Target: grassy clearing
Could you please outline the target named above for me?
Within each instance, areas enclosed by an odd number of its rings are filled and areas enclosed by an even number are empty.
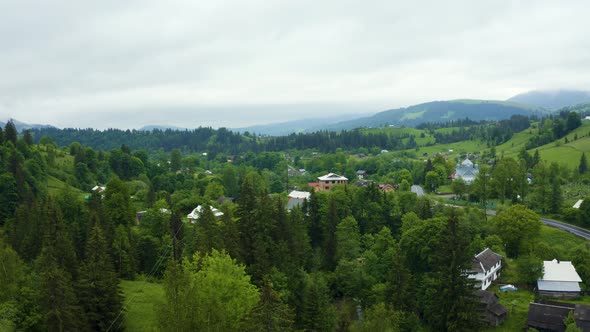
[[[126,310],[125,317],[125,323],[126,331],[159,331],[156,313],[157,308],[164,303],[164,290],[161,284],[139,281],[133,281],[121,280],[121,286],[125,299],[125,306]]]
[[[587,243],[588,241],[582,238],[561,230],[552,227],[546,226],[542,226],[540,233],[540,240],[548,245],[553,248],[559,248],[570,249],[579,245]]]
[[[528,313],[529,305],[534,299],[534,295],[531,291],[520,289],[514,292],[503,292],[499,291],[499,286],[495,285],[487,290],[493,291],[498,295],[500,303],[505,306],[508,311],[507,318],[501,326],[487,329],[486,331],[504,331],[509,332],[522,330],[526,323]]]
[[[71,186],[68,184],[54,177],[49,175],[47,178],[47,184],[48,192],[55,195],[59,193],[65,187],[70,191],[83,198],[83,196],[87,194],[79,189]]]

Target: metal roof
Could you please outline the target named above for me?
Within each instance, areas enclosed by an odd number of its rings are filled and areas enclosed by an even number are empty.
[[[348,181],[348,178],[344,177],[334,173],[330,173],[328,174],[317,178],[321,181],[327,181],[331,180],[340,181]]]
[[[564,281],[583,282],[570,261],[559,261],[555,259],[551,261],[544,261],[544,274],[543,278],[538,280],[549,281]]]
[[[550,281],[538,280],[537,284],[539,290],[544,291],[567,292],[580,292],[580,287],[578,282],[568,281]]]

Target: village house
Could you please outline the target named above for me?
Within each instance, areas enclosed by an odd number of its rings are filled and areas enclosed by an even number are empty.
[[[527,319],[527,325],[529,328],[533,328],[539,331],[551,331],[562,332],[566,330],[566,327],[564,321],[568,316],[571,311],[573,311],[574,319],[578,328],[579,328],[584,332],[590,332],[590,306],[577,304],[544,301],[541,303],[530,303]]]
[[[358,170],[356,173],[359,180],[363,180],[364,178],[367,174],[368,173],[364,170]]]
[[[387,192],[391,191],[395,191],[395,190],[394,186],[388,183],[386,184],[379,184],[379,189],[382,191]]]
[[[200,217],[203,211],[203,206],[199,205],[188,214],[187,217],[191,223],[195,223]],[[212,206],[209,206],[210,209],[215,217],[219,217],[224,215],[224,213],[217,209]]]
[[[329,174],[319,177],[318,178],[319,182],[318,183],[320,192],[321,191],[328,191],[330,190],[332,186],[340,184],[347,184],[348,182],[348,178],[339,175],[334,173],[329,173]]]
[[[482,290],[478,290],[474,292],[478,299],[478,305],[479,321],[487,325],[494,326],[498,326],[502,324],[506,318],[507,314],[506,308],[498,302],[498,296],[493,292]]]
[[[476,283],[476,287],[485,290],[498,278],[502,263],[502,256],[497,254],[490,249],[488,247],[473,257],[471,268],[468,272],[471,279],[475,279]]]
[[[291,192],[288,194],[289,199],[286,206],[286,210],[290,211],[294,208],[300,206],[302,206],[306,200],[309,200],[311,196],[311,192],[299,191],[295,190]]]
[[[570,261],[560,261],[555,259],[551,261],[544,261],[544,274],[542,278],[538,279],[537,284],[537,288],[539,295],[548,297],[569,299],[574,298],[579,296],[581,291],[579,283],[583,282]]]

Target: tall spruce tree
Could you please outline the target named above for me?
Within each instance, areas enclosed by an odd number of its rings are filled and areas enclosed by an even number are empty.
[[[433,271],[425,276],[422,297],[422,307],[425,317],[435,331],[470,331],[477,330],[478,323],[477,304],[474,294],[474,285],[465,272],[470,267],[471,257],[467,249],[470,243],[468,235],[460,221],[459,211],[455,209],[446,210],[447,221],[439,239],[439,247],[432,257]]]
[[[586,159],[585,153],[583,153],[580,159],[580,164],[579,162],[578,170],[579,174],[585,174],[588,170],[587,157]]]
[[[100,224],[95,224],[90,232],[86,247],[86,257],[80,269],[78,284],[78,296],[84,310],[91,329],[95,331],[117,331],[123,330],[123,324],[122,305],[123,299],[118,285],[119,281],[113,269],[113,265],[108,253],[108,249]]]
[[[17,139],[17,130],[12,120],[11,120],[6,123],[4,132],[5,134],[6,140],[11,142],[15,145],[16,145]]]
[[[46,213],[47,219],[42,250],[36,262],[36,266],[40,277],[41,307],[44,314],[47,331],[77,331],[84,330],[86,326],[82,309],[79,304],[76,294],[72,286],[73,280],[72,275],[69,271],[72,267],[72,257],[75,253],[69,239],[65,234],[60,214],[55,208],[55,205],[50,198],[46,206]]]

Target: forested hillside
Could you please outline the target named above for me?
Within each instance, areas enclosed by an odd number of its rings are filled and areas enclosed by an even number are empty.
[[[579,210],[569,208],[570,201],[588,197],[588,191],[566,196],[566,189],[590,182],[587,162],[582,159],[574,166],[547,162],[525,148],[513,157],[496,154],[497,144],[509,144],[516,133],[527,131],[530,125],[554,131],[563,120],[566,135],[581,128],[571,112],[538,122],[518,116],[502,122],[475,122],[468,120],[437,124],[426,124],[419,129],[401,128],[293,135],[285,137],[260,137],[204,128],[193,131],[154,131],[150,132],[40,129],[19,134],[11,122],[0,133],[0,191],[0,259],[4,268],[0,275],[0,330],[73,331],[118,331],[137,326],[137,295],[129,296],[130,280],[163,288],[163,298],[142,312],[154,331],[234,330],[257,331],[471,331],[481,329],[472,280],[465,276],[473,255],[488,247],[515,263],[506,274],[506,280],[528,288],[542,260],[558,257],[574,261],[586,283],[590,280],[590,248],[585,244],[567,246],[544,239],[539,213],[553,215],[588,228],[590,200],[586,199]],[[480,165],[480,172],[472,185],[450,179],[457,161],[453,156],[470,157]],[[307,184],[330,171],[347,176],[351,183],[316,192]],[[472,147],[451,156],[446,153],[415,154],[417,148],[439,149],[445,141]],[[471,206],[460,209],[439,204],[433,195],[445,186],[457,195],[456,204]],[[311,191],[310,199],[287,211],[287,193],[294,189]],[[499,206],[498,217],[488,219],[480,207]],[[428,195],[420,196],[411,191],[411,185],[422,185]],[[200,204],[203,208],[196,219],[186,218]],[[363,181],[356,178],[359,169],[367,173]],[[389,184],[393,190],[383,191],[378,184]],[[121,280],[125,280],[126,299],[122,295]],[[380,151],[388,146],[398,152]]]

